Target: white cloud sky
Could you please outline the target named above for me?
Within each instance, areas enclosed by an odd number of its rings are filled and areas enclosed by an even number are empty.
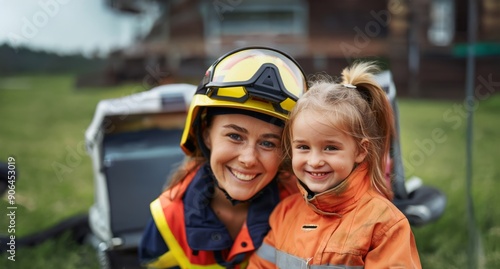
[[[81,52],[87,55],[98,50],[101,54],[118,47],[122,47],[130,43],[140,31],[149,25],[152,17],[126,15],[112,10],[106,6],[104,0],[0,0],[0,44],[8,43],[12,46],[25,46],[62,53],[68,53]]]

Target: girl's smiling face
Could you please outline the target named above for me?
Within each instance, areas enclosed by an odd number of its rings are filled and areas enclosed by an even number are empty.
[[[281,147],[282,128],[250,116],[239,114],[226,114],[214,116],[210,125],[204,132],[204,142],[210,150],[210,165],[220,187],[226,191],[233,199],[243,201],[250,199],[272,181],[278,172],[282,156],[281,151]]]
[[[358,147],[354,138],[332,127],[328,117],[317,112],[311,111],[301,111],[295,120],[292,127],[292,139],[291,143],[292,153],[292,165],[295,175],[312,191],[316,193],[321,193],[336,186],[349,176],[356,163],[361,163],[364,159],[367,151],[359,152]]]

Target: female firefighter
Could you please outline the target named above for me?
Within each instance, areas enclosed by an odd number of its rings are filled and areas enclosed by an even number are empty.
[[[288,55],[276,49],[261,47],[247,47],[227,53],[214,62],[206,72],[191,102],[181,143],[187,158],[172,177],[167,188],[151,205],[152,220],[145,229],[139,249],[141,264],[151,268],[245,268],[249,257],[261,244],[269,229],[268,217],[280,200],[297,191],[296,179],[284,169],[281,146],[283,126],[298,99],[307,89],[305,75],[298,63]]]

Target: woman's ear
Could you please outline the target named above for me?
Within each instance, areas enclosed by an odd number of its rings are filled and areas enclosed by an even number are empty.
[[[360,163],[363,162],[368,153],[368,149],[370,145],[369,141],[365,138],[363,138],[360,143],[360,146],[356,156],[355,157],[355,161],[356,163]]]
[[[206,147],[210,150],[211,150],[211,141],[210,137],[209,128],[204,128],[202,135],[203,135],[203,140],[205,144]]]

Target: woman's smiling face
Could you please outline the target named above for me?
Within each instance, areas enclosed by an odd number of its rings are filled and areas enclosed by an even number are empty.
[[[282,157],[280,145],[281,147],[282,128],[250,116],[239,114],[224,114],[213,117],[211,124],[204,132],[204,142],[210,150],[210,165],[220,187],[226,191],[233,199],[243,201],[250,199],[272,181],[278,172]]]

